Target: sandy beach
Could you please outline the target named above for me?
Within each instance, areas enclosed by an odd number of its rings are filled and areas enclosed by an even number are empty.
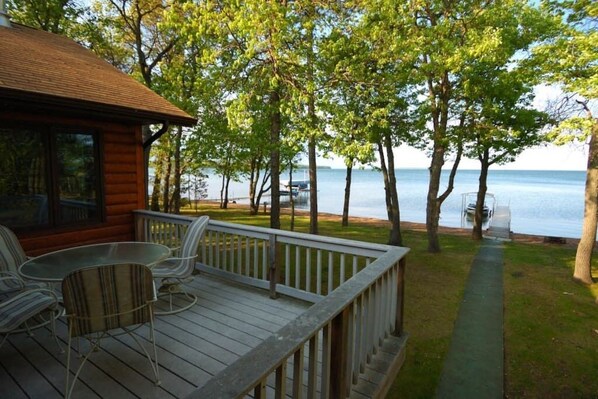
[[[515,233],[511,234],[512,241],[523,243],[547,245],[557,245],[575,248],[580,240],[567,237],[563,243],[548,242],[547,237],[543,236]],[[353,222],[361,223],[388,228],[389,222],[383,219],[364,217],[357,217],[349,216],[349,225]],[[471,236],[471,229],[451,227],[439,226],[439,232],[442,234],[450,234],[462,236]],[[406,221],[401,221],[401,229],[411,231],[426,232],[426,227],[424,223],[418,223]],[[341,223],[341,215],[319,212],[319,220],[324,220]],[[249,209],[249,205],[234,203],[229,203],[228,208],[245,209]],[[295,210],[295,215],[302,216],[309,216],[309,212],[304,210]],[[202,201],[201,204],[210,204],[210,206],[219,207],[218,201]],[[291,211],[289,208],[281,208],[281,214],[290,215]],[[260,213],[263,214],[263,207],[260,207]]]

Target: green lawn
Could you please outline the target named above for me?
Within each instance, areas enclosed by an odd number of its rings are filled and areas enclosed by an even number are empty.
[[[573,282],[571,278],[575,249],[556,245],[509,243],[505,246],[505,394],[511,398],[598,398],[598,284],[588,287]],[[389,398],[427,398],[433,396],[438,383],[471,262],[478,248],[477,244],[467,237],[456,235],[441,235],[442,254],[430,254],[426,251],[427,243],[425,233],[413,231],[403,231],[404,245],[412,248],[407,261],[405,303],[405,329],[410,335],[405,363],[389,394]],[[319,224],[320,234],[358,240],[385,243],[388,230],[382,222],[351,223],[350,228],[342,228],[338,217],[322,217]],[[201,208],[199,212],[218,220],[267,227],[269,223],[268,215],[249,216],[247,210],[238,208],[223,211],[209,204]],[[297,216],[296,231],[307,232],[308,218]],[[288,230],[289,217],[283,214],[282,227]],[[598,278],[598,265],[593,274]]]

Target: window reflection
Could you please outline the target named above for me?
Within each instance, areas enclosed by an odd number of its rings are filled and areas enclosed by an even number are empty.
[[[61,222],[66,223],[95,218],[97,212],[96,193],[96,181],[93,136],[84,134],[77,134],[61,133],[56,135],[56,153],[58,169],[58,186],[60,206],[59,210]]]
[[[52,131],[42,128],[10,128],[2,127],[0,133],[0,223],[14,229],[56,226],[100,220],[98,189],[99,172],[97,143],[94,134],[66,131]]]
[[[0,223],[14,228],[48,224],[48,203],[46,179],[47,167],[43,141],[40,132],[22,129],[0,129],[0,187]]]

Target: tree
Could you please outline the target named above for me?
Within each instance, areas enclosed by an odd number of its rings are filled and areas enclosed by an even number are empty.
[[[507,78],[494,84],[494,88],[489,86],[490,82],[486,82],[484,92],[478,103],[468,108],[467,115],[468,120],[463,128],[469,131],[469,140],[466,145],[466,151],[469,156],[477,158],[480,163],[480,174],[472,234],[472,238],[476,240],[482,240],[483,208],[487,191],[487,179],[490,166],[496,164],[500,165],[514,161],[517,155],[527,148],[540,144],[546,137],[539,132],[546,122],[545,114],[531,108],[531,100],[522,96],[532,91],[530,86],[521,85],[516,76],[508,76],[515,79]],[[514,73],[504,72],[506,76]]]
[[[363,2],[362,7],[348,8],[340,11],[348,13],[338,18],[341,22],[331,33],[324,47],[323,58],[329,59],[330,66],[326,69],[332,71],[326,100],[331,124],[341,147],[351,136],[357,138],[357,143],[369,143],[362,146],[363,153],[347,151],[343,153],[350,157],[359,155],[364,160],[372,156],[372,151],[376,151],[383,176],[388,219],[391,223],[388,243],[392,245],[402,245],[399,200],[395,170],[394,149],[401,143],[409,140],[412,119],[408,116],[407,90],[412,62],[407,56],[397,58],[397,53],[402,53],[409,45],[404,42],[404,34],[400,39],[388,35],[389,11],[386,7],[393,8],[395,4],[384,4],[373,2]],[[400,49],[393,45],[400,42]],[[393,51],[387,51],[392,44]],[[350,190],[347,185],[346,194]]]
[[[77,24],[77,18],[81,16],[85,11],[85,7],[79,5],[76,0],[47,0],[43,1],[35,0],[7,0],[6,3],[8,13],[12,19],[23,24],[46,31],[58,34],[64,34],[74,38],[73,31]]]
[[[533,86],[537,81],[537,76],[525,66],[525,59],[522,54],[528,53],[531,45],[545,37],[551,30],[550,20],[546,14],[523,3],[513,3],[505,2],[495,4],[493,11],[486,16],[492,19],[492,25],[500,26],[500,30],[495,30],[493,40],[484,44],[484,50],[464,66],[461,76],[463,83],[459,100],[463,104],[459,127],[463,135],[466,156],[479,159],[480,165],[480,175],[472,234],[472,238],[478,240],[482,239],[483,210],[487,189],[488,172],[491,165],[512,162],[525,149],[542,143],[545,137],[541,130],[547,121],[545,114],[532,108]],[[483,21],[478,21],[483,26],[487,24]]]
[[[546,82],[559,84],[567,94],[565,98],[568,103],[576,105],[579,111],[562,119],[557,117],[558,124],[551,133],[551,137],[559,144],[576,140],[583,142],[589,141],[589,145],[586,178],[584,215],[581,238],[577,248],[573,278],[577,281],[587,284],[593,283],[591,268],[592,256],[596,241],[596,231],[598,224],[598,117],[595,110],[595,103],[598,98],[598,8],[595,2],[584,0],[568,0],[564,1],[543,1],[543,6],[553,13],[555,17],[564,22],[556,39],[550,40],[537,47],[534,52],[535,61]]]
[[[174,51],[178,36],[172,26],[166,23],[167,10],[177,6],[178,2],[170,0],[94,0],[92,6],[95,13],[94,18],[101,22],[103,27],[107,27],[106,34],[118,32],[109,36],[93,34],[89,38],[91,48],[99,50],[101,55],[112,54],[131,57],[127,59],[120,58],[117,60],[119,66],[153,90],[161,94],[160,86],[155,84],[155,79],[162,74],[162,63],[170,53]],[[168,144],[159,154],[167,154],[168,158],[161,160],[158,164],[165,167],[164,171],[169,171],[169,173],[155,174],[163,179],[160,185],[154,184],[154,191],[158,186],[163,190],[162,194],[164,206],[168,207],[169,190],[171,178],[170,171],[172,171],[170,154],[180,154],[180,148],[174,148],[180,140],[175,138],[172,143]],[[147,126],[143,128],[144,156],[147,171],[149,166],[151,145],[167,131],[166,125],[155,133]],[[180,178],[173,181],[176,186],[175,191],[180,193]],[[153,201],[152,209],[157,206]],[[115,41],[110,43],[110,39]]]

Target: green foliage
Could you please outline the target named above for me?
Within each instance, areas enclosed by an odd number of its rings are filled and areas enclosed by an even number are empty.
[[[598,7],[595,2],[584,0],[555,1],[547,0],[542,3],[543,7],[552,13],[558,26],[558,36],[551,40],[546,41],[535,48],[533,54],[532,65],[539,74],[549,83],[560,85],[568,94],[563,100],[563,104],[556,111],[561,111],[567,104],[569,109],[564,113],[555,113],[555,128],[550,132],[550,136],[556,144],[562,144],[576,140],[583,142],[591,135],[592,128],[597,122],[596,116],[591,113],[591,102],[598,99]],[[578,112],[571,110],[571,105],[576,105]],[[581,112],[588,121],[582,121]]]
[[[71,35],[76,25],[76,21],[85,11],[83,6],[80,6],[76,0],[47,0],[43,1],[35,0],[6,0],[7,11],[12,20],[32,27],[37,28],[54,33]]]

